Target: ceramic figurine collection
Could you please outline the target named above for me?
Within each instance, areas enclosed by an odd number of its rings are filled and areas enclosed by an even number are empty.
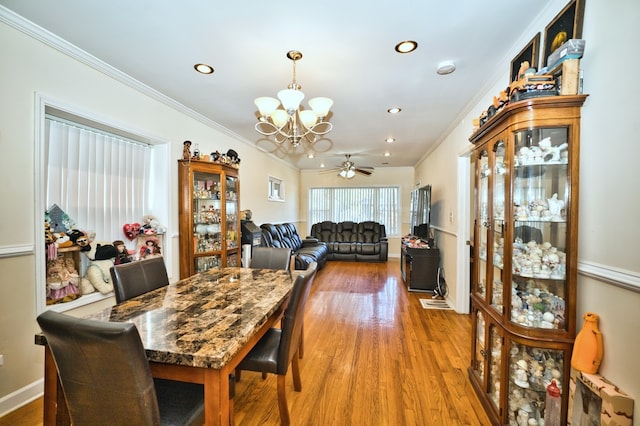
[[[514,426],[543,426],[545,416],[547,389],[554,381],[561,391],[563,364],[563,355],[561,351],[543,349],[512,343],[510,354],[509,386],[508,403],[509,425]]]
[[[193,154],[191,150],[192,142],[188,140],[183,142],[183,150],[182,159],[192,161],[205,161],[228,165],[238,169],[241,161],[236,150],[230,149],[225,153],[221,153],[217,150],[209,154],[202,155],[198,144],[195,144]]]
[[[222,218],[220,209],[216,208],[214,204],[202,204],[198,210],[194,212],[194,250],[197,252],[218,251],[222,249],[221,229],[220,225]],[[200,200],[220,200],[220,183],[216,181],[196,181],[194,184],[194,198]],[[237,246],[237,242],[235,238],[235,231],[227,230],[227,248],[233,248]],[[226,191],[225,196],[227,200],[236,200],[237,194],[233,191]],[[232,223],[236,221],[236,215],[232,213],[227,213],[226,217],[227,223]]]

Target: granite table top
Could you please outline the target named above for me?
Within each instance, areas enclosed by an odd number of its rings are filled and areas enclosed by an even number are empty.
[[[282,270],[256,269],[230,267],[212,269],[126,301],[86,317],[103,321],[133,322],[137,326],[149,361],[154,362],[220,369],[232,359],[269,318],[288,300],[294,281],[290,273]]]

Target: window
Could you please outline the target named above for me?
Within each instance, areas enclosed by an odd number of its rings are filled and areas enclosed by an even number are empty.
[[[149,174],[152,149],[149,145],[70,122],[48,115],[45,122],[45,153],[47,161],[47,172],[45,176],[45,204],[48,208],[56,204],[75,221],[78,228],[94,232],[98,241],[111,241],[123,238],[122,225],[140,220],[148,211]]]
[[[135,222],[142,222],[144,215],[151,214],[162,224],[170,224],[170,181],[170,145],[169,141],[145,134],[86,112],[73,108],[37,94],[35,117],[35,174],[36,196],[34,207],[35,248],[35,263],[36,305],[37,313],[44,311],[50,301],[47,297],[47,260],[50,254],[45,248],[44,215],[55,204],[61,209],[52,209],[58,214],[63,210],[75,224],[73,228],[95,233],[95,241],[125,240],[129,249],[134,249],[138,241],[129,242],[124,233],[123,226]],[[70,300],[56,301],[48,306],[51,310],[64,311],[77,308],[110,297],[96,291]],[[64,253],[75,260],[79,276],[84,276],[87,264],[80,252]],[[164,257],[171,258],[171,244],[163,248]],[[167,262],[167,270],[171,277],[171,263]]]
[[[399,187],[328,187],[326,188],[309,188],[309,224],[325,221],[341,222],[346,221],[360,222],[365,221],[374,221],[385,225],[387,236],[394,236],[399,234]]]

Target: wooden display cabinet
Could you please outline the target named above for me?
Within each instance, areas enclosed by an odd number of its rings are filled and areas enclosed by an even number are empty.
[[[555,380],[562,393],[561,423],[566,423],[570,369],[570,359],[576,328],[576,305],[580,113],[587,95],[537,98],[511,103],[473,134],[469,139],[474,145],[476,184],[475,193],[474,256],[471,297],[473,325],[471,359],[468,376],[492,423],[499,425],[517,425],[532,419],[543,420],[547,386]]]
[[[182,279],[215,267],[240,266],[239,186],[238,169],[229,165],[205,161],[185,160],[178,160],[179,196],[179,222],[180,278]]]

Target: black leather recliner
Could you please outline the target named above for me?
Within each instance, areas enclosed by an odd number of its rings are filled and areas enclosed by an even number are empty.
[[[294,224],[290,223],[275,224],[267,223],[261,225],[262,235],[262,245],[269,247],[287,247],[291,249],[292,253],[295,257],[295,270],[306,270],[312,262],[318,263],[318,268],[324,267],[328,258],[328,250],[326,244],[314,238],[301,239]]]
[[[373,261],[386,261],[388,258],[388,244],[385,227],[383,224],[371,221],[367,221],[358,223],[350,221],[336,223],[328,221],[325,221],[312,225],[310,236],[324,242],[327,246],[329,260],[350,260]]]

